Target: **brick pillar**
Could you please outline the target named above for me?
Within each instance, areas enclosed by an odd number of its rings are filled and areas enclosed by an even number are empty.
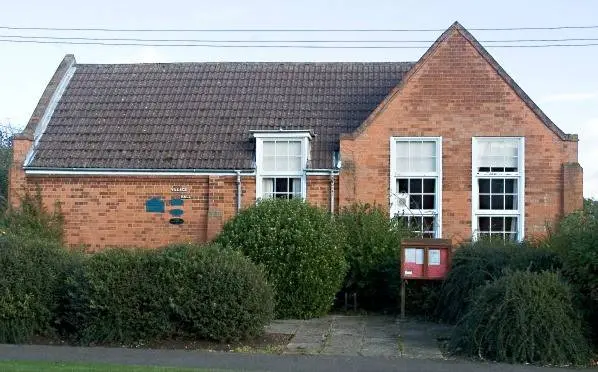
[[[208,210],[207,223],[206,238],[208,242],[214,239],[220,232],[224,223],[224,212],[223,208],[224,196],[224,178],[220,176],[208,176]]]
[[[577,210],[581,210],[583,207],[583,170],[579,163],[576,162],[572,163],[563,163],[563,214],[566,215]]]
[[[19,197],[28,184],[25,175],[23,167],[25,159],[33,143],[33,135],[23,133],[16,135],[13,139],[13,151],[11,165],[9,171],[8,200],[11,206],[16,206],[19,201]]]

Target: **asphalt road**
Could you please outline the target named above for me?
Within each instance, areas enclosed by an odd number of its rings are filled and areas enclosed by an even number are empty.
[[[417,372],[424,371],[441,372],[458,371],[462,372],[477,371],[499,371],[503,372],[516,371],[565,371],[561,369],[543,368],[531,366],[488,363],[477,363],[465,361],[450,361],[397,358],[318,355],[280,355],[174,350],[157,350],[116,348],[27,345],[0,345],[0,360],[56,361],[67,362],[86,362],[128,365],[142,365],[210,368],[249,371],[303,371],[307,372],[328,371],[334,372],[357,371],[388,371]]]

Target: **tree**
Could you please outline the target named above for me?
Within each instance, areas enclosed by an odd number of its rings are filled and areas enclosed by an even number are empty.
[[[4,210],[7,205],[8,189],[9,180],[8,176],[12,158],[12,137],[19,131],[9,124],[0,124],[0,209]]]

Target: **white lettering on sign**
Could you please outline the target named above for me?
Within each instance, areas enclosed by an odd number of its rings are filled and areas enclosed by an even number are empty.
[[[171,188],[171,192],[182,192],[180,193],[188,192],[188,189],[186,187],[180,186],[172,186]]]
[[[190,195],[181,195],[180,198],[183,199],[192,199],[192,196]]]
[[[404,275],[413,275],[413,272],[411,271],[407,271],[407,269],[404,273]]]

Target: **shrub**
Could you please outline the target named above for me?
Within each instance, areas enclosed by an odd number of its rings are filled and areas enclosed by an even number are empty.
[[[519,362],[563,365],[572,363],[577,364],[586,364],[589,360],[589,349],[587,341],[584,337],[580,318],[572,304],[572,295],[569,286],[561,280],[557,274],[548,272],[536,273],[515,271],[485,286],[480,290],[468,312],[456,327],[448,348],[454,353],[506,362]]]
[[[546,245],[560,255],[563,261],[563,274],[576,290],[576,301],[579,307],[583,309],[587,319],[592,325],[594,336],[598,338],[598,216],[586,210],[571,214],[563,219],[557,232],[546,241]]]
[[[274,294],[272,288],[266,281],[263,271],[240,253],[224,249],[216,246],[199,248],[191,245],[179,245],[170,247],[164,250],[162,257],[168,264],[164,266],[173,268],[182,267],[179,277],[170,282],[172,294],[171,293],[170,307],[178,328],[184,333],[204,339],[210,339],[220,341],[233,341],[250,338],[260,335],[264,332],[264,326],[270,322],[274,313]]]
[[[38,188],[36,194],[26,193],[20,198],[20,204],[16,207],[10,207],[0,218],[0,227],[11,234],[18,235],[24,237],[30,237],[58,242],[62,242],[63,234],[63,224],[64,220],[58,204],[55,207],[54,211],[48,211],[44,206],[42,202],[41,192]]]
[[[320,316],[328,312],[333,303],[335,294],[340,290],[346,270],[343,248],[345,239],[342,231],[329,213],[319,208],[310,205],[301,200],[271,199],[260,201],[257,205],[240,212],[236,217],[226,223],[216,241],[224,245],[241,251],[256,263],[263,265],[266,271],[268,280],[274,287],[276,296],[276,315],[280,318],[306,318]]]
[[[467,244],[458,248],[454,254],[450,270],[442,286],[437,313],[442,320],[451,323],[457,322],[466,311],[477,289],[491,281],[495,280],[502,276],[505,269],[520,270],[529,270],[534,272],[546,270],[555,271],[561,267],[561,263],[557,255],[546,250],[523,243],[516,243],[493,240],[483,240]]]
[[[260,334],[271,317],[273,310],[272,290],[265,281],[263,273],[247,259],[238,254],[215,247],[202,247],[191,245],[181,245],[154,251],[112,249],[88,257],[81,267],[71,272],[64,300],[61,326],[63,330],[81,343],[97,343],[116,342],[127,343],[185,335],[203,339],[226,341],[250,337]]]
[[[53,318],[57,301],[57,292],[62,282],[64,270],[69,263],[69,254],[57,243],[41,239],[27,238],[10,234],[4,234],[0,239],[0,343],[15,343],[24,342],[34,335],[47,334],[52,332]]]
[[[356,293],[360,306],[372,310],[378,310],[389,307],[396,308],[398,296],[400,289],[400,245],[402,239],[412,236],[412,233],[396,220],[390,219],[388,212],[380,207],[367,204],[355,204],[347,208],[344,208],[338,216],[338,220],[344,229],[347,237],[345,248],[345,256],[349,267],[343,288],[345,292]]]

